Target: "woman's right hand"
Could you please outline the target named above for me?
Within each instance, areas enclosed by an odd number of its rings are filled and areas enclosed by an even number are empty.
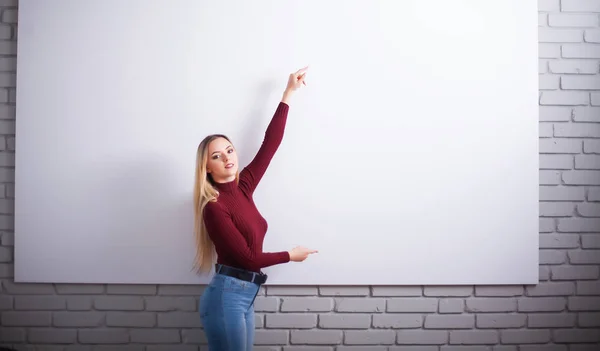
[[[316,253],[319,251],[311,249],[310,249],[300,246],[298,246],[289,251],[290,259],[290,261],[299,262],[303,261],[311,254]]]

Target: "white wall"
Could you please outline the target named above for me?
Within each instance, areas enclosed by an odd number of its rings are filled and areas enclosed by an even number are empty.
[[[15,280],[36,282],[189,283],[206,281],[191,272],[193,253],[191,196],[196,145],[207,133],[222,132],[232,136],[246,163],[257,149],[290,71],[310,63],[309,86],[293,100],[284,140],[256,195],[256,203],[270,224],[265,250],[287,250],[298,244],[318,248],[320,253],[301,264],[288,264],[267,269],[272,284],[514,284],[538,282],[538,76],[536,3],[513,0],[500,3],[416,1],[402,4],[394,1],[268,2],[209,3],[196,1],[162,2],[131,1],[126,4],[116,1],[41,3],[19,2],[19,40],[17,88],[15,239]]]

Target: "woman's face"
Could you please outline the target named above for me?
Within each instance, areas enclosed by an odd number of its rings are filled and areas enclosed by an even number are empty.
[[[231,143],[226,138],[219,137],[209,143],[208,149],[207,172],[210,173],[214,181],[219,182],[228,182],[234,180],[238,170],[238,159],[236,151]]]

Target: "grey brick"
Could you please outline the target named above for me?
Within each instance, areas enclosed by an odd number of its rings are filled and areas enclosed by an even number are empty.
[[[424,325],[425,329],[471,329],[475,327],[475,315],[425,315],[425,321]]]
[[[106,325],[109,327],[155,327],[157,323],[157,318],[155,313],[147,312],[108,312],[106,315]]]
[[[543,74],[545,75],[538,75],[538,86],[540,90],[555,90],[560,89],[560,77],[553,75],[549,75]]]
[[[562,181],[561,172],[557,170],[540,170],[539,173],[539,184],[542,185],[558,185],[562,183]]]
[[[583,266],[580,265],[576,266],[560,266],[552,267],[552,271],[551,275],[553,280],[589,280],[598,279],[600,276],[600,268],[597,266]]]
[[[98,310],[122,310],[127,311],[144,310],[144,301],[142,297],[132,296],[100,296],[95,298],[94,303],[94,307]]]
[[[523,286],[476,286],[475,289],[475,296],[488,297],[506,297],[519,296],[523,294],[524,290]]]
[[[537,345],[532,344],[530,345],[524,344],[519,346],[519,350],[522,351],[567,351],[567,346],[565,345],[545,344],[541,344]]]
[[[566,12],[600,12],[600,2],[587,0],[561,0],[561,11]]]
[[[584,140],[583,143],[583,152],[589,154],[600,154],[600,140]],[[539,139],[542,140],[544,139]]]
[[[600,218],[565,218],[563,219],[558,219],[558,228],[557,226],[559,232],[600,232]]]
[[[562,297],[524,297],[518,299],[518,312],[538,312],[562,311],[566,309],[567,303],[566,298]]]
[[[600,342],[600,329],[558,329],[553,331],[553,337],[555,343],[585,343]]]
[[[514,298],[472,298],[466,300],[466,308],[468,312],[513,312],[517,310],[517,300]]]
[[[53,295],[55,292],[53,284],[28,283],[15,283],[11,281],[7,280],[2,280],[2,286],[5,292],[11,295],[19,295],[23,294],[28,295]]]
[[[197,307],[196,299],[192,297],[175,297],[155,296],[150,297],[145,297],[145,306],[147,311],[167,312],[168,311],[196,311],[198,306]],[[258,296],[254,303],[259,300]],[[275,311],[277,308],[275,306]]]
[[[436,312],[438,308],[438,300],[431,298],[413,298],[408,297],[404,298],[390,298],[387,303],[387,312],[403,312],[407,313],[422,312]]]
[[[61,296],[39,296],[35,295],[29,296],[21,295],[23,296],[16,296],[15,299],[14,306],[15,310],[62,310],[66,309],[66,299]]]
[[[583,327],[600,327],[600,312],[580,312],[577,317],[578,326]],[[567,327],[572,325],[564,325],[561,327]],[[575,316],[574,314],[573,317]]]
[[[198,347],[197,346],[189,345],[148,345],[145,350],[148,351],[197,351]]]
[[[21,343],[26,341],[26,330],[22,328],[17,328],[5,327],[3,326],[0,330],[0,340],[5,343]]]
[[[560,27],[583,28],[594,27],[598,25],[598,17],[592,14],[549,14],[548,20],[549,26],[554,27]]]
[[[132,343],[153,343],[157,344],[180,343],[181,341],[181,337],[178,329],[167,329],[149,328],[147,329],[130,329],[130,338]]]
[[[353,349],[357,346],[351,346],[345,347],[341,346],[334,349],[332,346],[284,346],[282,351],[337,351],[342,349],[340,348],[347,348],[347,350],[355,350]]]
[[[55,288],[58,294],[82,295],[85,294],[100,294],[104,293],[105,289],[103,285],[91,284],[56,284]]]
[[[584,41],[590,43],[600,43],[600,30],[596,29],[586,29],[584,33]]]
[[[553,137],[553,124],[548,122],[540,122],[539,125],[539,138],[549,138]]]
[[[545,91],[541,93],[540,105],[551,106],[573,106],[588,105],[590,101],[589,93],[584,92],[580,91]],[[576,53],[571,53],[574,55]],[[579,54],[582,56],[584,54]]]
[[[591,105],[594,106],[600,106],[600,93],[592,93],[590,94],[591,98]],[[6,143],[9,145],[10,145],[8,142]]]
[[[344,331],[344,344],[353,345],[376,345],[380,344],[385,345],[390,345],[395,343],[396,337],[396,333],[391,330],[371,330],[367,331]]]
[[[13,326],[36,327],[46,326],[50,326],[51,322],[51,312],[27,311],[6,311],[1,314],[2,321],[2,325],[10,327]]]
[[[288,344],[289,340],[289,332],[286,330],[266,330],[257,330],[255,333],[255,345],[277,345]]]
[[[538,46],[538,57],[540,58],[544,58],[551,59],[560,58],[561,52],[560,48],[560,44],[548,43],[539,43]]]
[[[158,314],[157,319],[157,323],[158,327],[165,328],[197,328],[201,327],[201,320],[199,314],[196,312],[163,312]]]
[[[575,107],[572,113],[573,121],[578,122],[582,122],[584,126],[587,125],[583,122],[600,122],[600,107],[591,107],[588,106],[584,107]],[[584,78],[583,81],[587,81],[587,78],[595,78],[599,76],[574,76],[568,78]]]
[[[600,295],[600,281],[580,281],[576,282],[576,291],[577,295]]]
[[[465,311],[465,303],[463,299],[455,299],[449,298],[451,299],[440,299],[439,301],[439,305],[438,312],[441,313],[461,313]]]
[[[107,294],[132,295],[155,295],[157,291],[157,285],[139,285],[121,284],[116,285],[107,285]]]
[[[579,247],[579,239],[577,236],[568,234],[544,234],[540,236],[539,245],[540,249],[548,249],[552,248],[556,249],[561,248],[566,249],[571,248],[575,248]]]
[[[181,329],[182,341],[184,344],[207,344],[206,334],[199,328],[185,328]],[[257,332],[264,330],[262,329],[257,329]]]
[[[279,298],[271,297],[257,297],[255,300],[254,304],[254,308],[256,312],[276,312],[279,308],[280,301]]]
[[[589,170],[600,170],[600,155],[576,155],[575,158],[575,169],[584,170],[588,169]]]
[[[449,338],[448,331],[426,330],[399,330],[397,333],[397,338],[396,343],[400,345],[408,344],[409,345],[442,345],[448,343]]]
[[[369,287],[365,286],[366,287],[319,287],[319,294],[323,296],[368,296],[370,293]]]
[[[562,57],[567,58],[595,59],[600,58],[600,46],[596,46],[587,44],[563,44],[561,49]]]
[[[372,318],[370,314],[350,314],[346,315],[334,314],[321,314],[318,318],[318,324],[319,328],[326,329],[368,329],[371,325],[371,320]]]
[[[545,313],[541,314],[529,314],[528,319],[528,328],[549,328],[572,327],[576,326],[575,325],[577,314],[558,313]]]
[[[280,329],[293,328],[301,329],[316,328],[317,326],[317,315],[315,314],[285,313],[287,314],[267,314],[265,317],[265,327],[268,328],[282,328]]]
[[[580,216],[585,217],[600,217],[600,203],[582,203],[577,205],[577,212]]]
[[[551,334],[549,330],[501,330],[500,333],[500,339],[503,344],[528,344],[547,343],[551,341]]]
[[[335,305],[335,312],[368,312],[375,313],[384,312],[385,310],[386,303],[385,299],[371,298],[337,298]]]
[[[388,329],[386,328],[394,329],[398,329],[419,328],[423,326],[423,316],[419,314],[403,313],[401,314],[391,314],[373,315],[373,328],[378,329]]]
[[[526,289],[526,295],[531,297],[548,296],[567,296],[571,295],[575,293],[575,282],[541,282],[534,286],[528,286]]]
[[[78,339],[79,343],[86,344],[124,344],[129,342],[129,334],[127,329],[112,328],[108,329],[97,328],[93,329],[82,329],[78,330]]]
[[[552,233],[556,228],[556,222],[554,219],[550,218],[540,218],[539,221],[539,232],[542,233]]]
[[[14,298],[11,296],[4,296],[0,295],[0,311],[11,310],[13,309],[14,303]]]
[[[495,344],[499,342],[499,336],[497,331],[485,330],[476,330],[472,331],[450,331],[450,344],[461,344],[465,345],[474,344]]]
[[[407,286],[409,287],[403,286],[399,287],[389,286],[376,286],[372,288],[372,296],[377,297],[383,297],[406,296],[422,296],[422,288],[419,286]]]
[[[598,62],[591,61],[585,60],[568,60],[564,61],[560,60],[550,60],[549,63],[549,72],[557,74],[596,74],[600,72],[599,66]]]
[[[560,29],[540,27],[538,30],[538,42],[543,43],[577,43],[583,41],[583,30],[579,29],[566,29],[560,28]]]
[[[582,152],[582,141],[575,139],[539,139],[539,148],[541,154],[576,154]],[[571,116],[571,109],[566,109],[568,110],[563,110],[565,116],[563,117],[569,119]]]
[[[99,327],[105,322],[106,314],[102,312],[86,312],[71,311],[67,312],[54,312],[52,318],[52,322],[53,326],[58,327],[77,327],[81,328],[90,327]]]
[[[60,344],[77,343],[77,329],[67,329],[45,328],[44,329],[38,328],[33,328],[28,331],[28,340],[30,343],[41,344]]]
[[[600,90],[600,84],[598,81],[597,76],[587,75],[565,75],[560,78],[560,87],[564,90]],[[577,114],[574,115],[575,119],[573,120],[577,121]],[[597,118],[593,120],[597,122]]]
[[[287,286],[267,286],[267,295],[282,296],[311,296],[318,295],[318,287],[312,286],[287,287]]]
[[[204,291],[205,286],[197,285],[162,285],[158,287],[157,295],[162,295],[185,296],[201,296]]]
[[[580,250],[576,251],[568,251],[569,262],[574,265],[580,264],[587,265],[600,264],[600,250]]]
[[[91,310],[93,305],[93,298],[90,296],[66,296],[67,310],[84,311]]]
[[[545,12],[556,12],[560,11],[560,0],[538,0],[537,5],[538,3],[538,11]]]
[[[331,298],[283,298],[281,306],[281,312],[328,312],[333,310],[334,304],[334,300]]]
[[[572,296],[568,298],[568,309],[571,311],[600,311],[600,296]]]
[[[290,335],[290,343],[293,344],[325,345],[337,345],[342,343],[343,339],[343,331],[327,330],[291,330]]]
[[[588,187],[587,200],[596,202],[600,201],[600,187]]]
[[[541,201],[583,201],[585,198],[585,189],[581,187],[569,186],[540,186],[539,199]]]
[[[373,345],[365,346],[360,345],[356,346],[339,346],[335,348],[335,351],[388,351],[388,348],[385,346],[377,346]],[[283,350],[287,351],[287,349]]]
[[[565,252],[557,250],[551,250],[545,249],[547,250],[540,250],[539,255],[539,260],[540,264],[549,265],[551,264],[554,265],[566,263],[567,259],[567,256]]]
[[[471,286],[441,286],[443,287],[435,286],[426,286],[424,288],[423,295],[430,297],[467,297],[472,295],[474,288]]]
[[[438,351],[438,346],[413,346],[405,345],[403,346],[390,346],[388,350],[391,351]]]
[[[526,323],[527,316],[524,314],[516,314],[512,313],[510,314],[478,314],[476,317],[476,324],[477,328],[486,329],[501,329],[520,328],[525,327]]]
[[[599,249],[600,247],[600,238],[598,235],[594,234],[582,234],[581,237],[581,248],[586,249]]]

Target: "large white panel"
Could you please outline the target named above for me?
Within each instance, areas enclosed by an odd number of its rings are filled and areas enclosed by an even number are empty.
[[[16,151],[15,280],[21,282],[121,283],[202,283],[208,280],[193,273],[192,194],[196,146],[207,133],[226,133],[233,139],[245,165],[256,152],[291,72],[309,63],[308,84],[292,101],[285,138],[255,195],[257,206],[269,223],[265,251],[279,251],[302,245],[320,250],[303,263],[290,263],[266,269],[272,284],[532,284],[538,279],[538,109],[537,10],[535,1],[428,0],[244,1],[55,0],[50,2],[21,0],[19,4]]]

